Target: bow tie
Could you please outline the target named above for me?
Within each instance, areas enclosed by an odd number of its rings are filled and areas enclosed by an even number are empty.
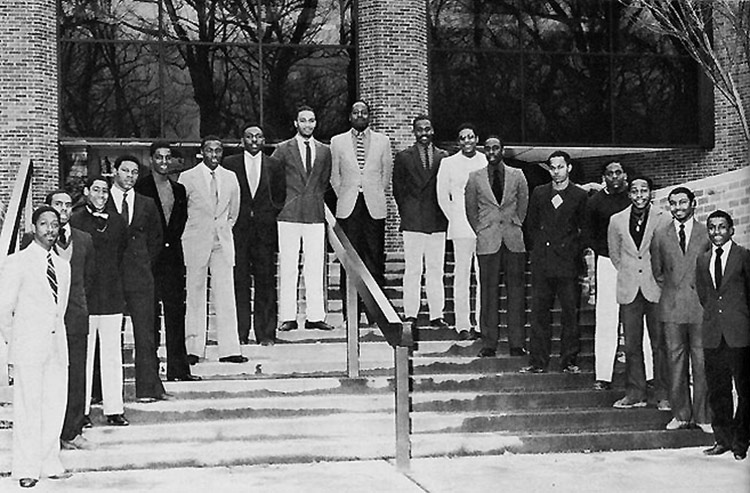
[[[107,218],[108,220],[108,213],[104,212],[97,211],[91,208],[92,207],[87,207],[88,211],[95,217],[101,218],[106,220]]]

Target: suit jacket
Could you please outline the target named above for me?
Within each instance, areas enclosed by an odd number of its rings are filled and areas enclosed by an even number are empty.
[[[58,297],[56,302],[47,277],[47,251],[35,242],[27,248],[7,257],[0,270],[0,332],[5,340],[10,343],[10,352],[9,361],[16,365],[38,366],[48,359],[53,358],[67,366],[68,362],[66,332],[64,318],[68,302],[70,283],[70,264],[54,253],[52,255],[58,287],[57,291]]]
[[[661,295],[659,301],[659,308],[660,320],[664,322],[697,324],[701,323],[703,314],[696,290],[695,268],[698,255],[711,248],[705,225],[691,219],[693,222],[692,231],[684,254],[681,249],[673,221],[669,221],[656,231],[650,245],[651,263],[653,273],[657,283],[661,289]]]
[[[277,245],[277,230],[276,223],[278,215],[284,206],[286,194],[286,186],[285,171],[282,163],[273,157],[267,156],[261,152],[261,174],[255,196],[251,194],[243,153],[226,158],[223,163],[225,167],[235,173],[239,184],[240,192],[240,208],[238,218],[234,228],[234,235],[236,240],[252,235],[252,240]]]
[[[360,170],[356,155],[356,151],[353,134],[351,130],[335,136],[331,140],[330,148],[332,157],[331,184],[338,198],[336,213],[336,218],[347,218],[353,211],[361,188],[368,211],[373,219],[385,219],[387,215],[386,191],[390,183],[393,170],[393,159],[389,137],[374,131],[369,128],[364,131],[366,142],[369,138],[369,144],[366,148],[364,169]]]
[[[729,347],[746,347],[750,345],[750,251],[733,242],[725,264],[720,289],[716,289],[710,274],[709,267],[712,251],[710,250],[699,255],[696,268],[696,285],[699,299],[703,307],[702,331],[704,348],[717,348],[723,335]]]
[[[168,223],[165,216],[163,207],[156,186],[153,175],[149,175],[139,180],[135,187],[136,192],[152,199],[157,209],[163,234],[161,248],[155,261],[152,265],[152,270],[155,276],[167,275],[171,273],[181,273],[184,269],[184,259],[181,241],[187,219],[187,200],[186,191],[184,186],[171,180],[168,182],[171,186],[174,198],[173,208]]]
[[[465,206],[465,189],[470,173],[487,165],[485,154],[477,153],[470,159],[465,157],[459,152],[446,158],[441,162],[436,181],[438,202],[448,220],[447,239],[475,239],[475,234],[468,221]]]
[[[398,207],[400,218],[400,230],[425,233],[445,232],[447,228],[447,219],[438,204],[436,183],[437,175],[442,159],[449,155],[441,149],[434,147],[432,170],[426,170],[422,164],[417,147],[418,143],[414,145],[396,154],[394,162],[393,181],[393,195]]]
[[[610,258],[617,271],[617,279],[616,296],[618,304],[628,304],[634,301],[639,290],[648,301],[655,303],[659,301],[661,289],[656,280],[652,268],[650,246],[654,233],[666,223],[670,221],[669,216],[655,205],[651,205],[641,245],[637,248],[630,232],[630,222],[631,206],[612,216],[608,229],[608,245]]]
[[[527,213],[529,197],[527,183],[522,171],[503,164],[504,170],[504,187],[501,203],[498,203],[492,190],[487,167],[482,168],[471,173],[467,182],[465,192],[465,203],[467,218],[477,236],[476,251],[478,255],[489,255],[497,252],[504,243],[511,252],[525,252],[522,225]]]
[[[315,159],[309,177],[305,169],[304,163],[300,154],[296,138],[292,138],[279,144],[272,155],[283,164],[286,184],[285,204],[278,216],[278,221],[298,223],[325,223],[324,196],[330,185],[331,169],[331,153],[329,147],[317,141],[313,140],[315,147]]]
[[[582,271],[583,263],[582,256],[587,220],[586,210],[587,194],[584,190],[571,182],[560,194],[563,200],[559,207],[555,208],[551,200],[557,192],[553,190],[551,183],[538,186],[533,190],[529,203],[527,222],[531,252],[530,257],[532,270],[550,277],[577,277]]]
[[[207,265],[214,245],[214,239],[218,238],[222,251],[230,265],[234,265],[235,254],[232,229],[237,220],[240,207],[240,198],[239,185],[235,174],[225,168],[218,166],[216,172],[218,179],[218,205],[214,211],[214,198],[210,196],[210,189],[201,166],[206,167],[204,162],[180,174],[179,183],[185,186],[188,206],[188,217],[182,237],[182,243],[185,265],[198,267]]]
[[[127,241],[123,257],[122,271],[123,279],[123,287],[125,291],[140,291],[154,288],[152,266],[161,250],[163,242],[163,233],[158,211],[153,199],[139,193],[135,193],[133,204],[133,212],[131,221],[127,226]],[[115,204],[110,193],[106,209],[112,214],[118,214]]]

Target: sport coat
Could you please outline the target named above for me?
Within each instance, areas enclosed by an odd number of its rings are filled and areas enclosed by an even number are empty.
[[[40,366],[45,361],[52,358],[67,366],[68,358],[66,332],[64,318],[68,303],[70,283],[70,264],[53,252],[52,256],[58,288],[56,302],[47,277],[47,251],[35,241],[30,246],[7,257],[0,270],[0,332],[5,340],[10,343],[10,352],[9,361],[16,365]]]
[[[630,232],[630,222],[631,206],[612,216],[608,229],[608,245],[610,258],[617,271],[616,299],[619,304],[628,304],[634,301],[639,290],[648,301],[655,303],[659,301],[661,290],[655,279],[651,264],[651,258],[650,245],[655,232],[670,220],[668,215],[656,206],[652,204],[648,213],[646,227],[640,247],[637,248]]]
[[[295,137],[280,143],[275,150],[272,156],[283,164],[285,176],[286,187],[285,204],[277,218],[278,221],[297,223],[325,223],[324,204],[324,196],[330,185],[331,169],[331,153],[329,147],[313,139],[315,147],[315,158],[311,172],[308,177]]]
[[[218,205],[214,208],[214,199],[211,195],[209,185],[206,180],[201,166],[206,167],[205,162],[198,165],[182,173],[177,181],[185,187],[188,207],[188,217],[182,237],[182,243],[185,265],[189,267],[200,267],[208,264],[216,237],[221,245],[221,251],[230,265],[234,265],[235,257],[234,243],[232,229],[237,220],[240,207],[240,198],[239,185],[235,174],[227,169],[219,166],[215,169],[218,180]]]
[[[436,183],[438,171],[443,158],[448,157],[447,152],[433,146],[433,166],[429,171],[424,168],[417,147],[418,143],[396,154],[394,162],[393,181],[393,193],[398,209],[400,217],[400,230],[425,233],[445,232],[447,228],[447,219],[438,204]]]
[[[723,335],[728,346],[736,348],[750,346],[750,251],[733,242],[724,267],[721,286],[716,290],[708,268],[712,253],[711,249],[699,255],[696,268],[696,285],[699,298],[704,310],[702,323],[703,348],[717,348]]]
[[[659,301],[659,314],[661,322],[701,324],[703,313],[696,291],[695,268],[698,255],[711,248],[707,233],[706,226],[690,218],[693,222],[691,235],[684,254],[680,247],[674,221],[668,221],[654,233],[650,248],[652,270],[656,281],[661,289],[661,295]]]
[[[522,171],[503,164],[504,170],[504,187],[501,203],[498,203],[491,186],[487,166],[471,173],[467,182],[465,192],[465,199],[467,219],[477,236],[476,251],[477,255],[489,255],[497,252],[504,243],[510,252],[525,252],[522,225],[527,213],[529,197],[528,186]]]
[[[356,150],[353,134],[351,130],[335,136],[331,140],[330,148],[332,157],[331,184],[337,196],[336,218],[348,218],[354,209],[360,188],[362,191],[366,205],[372,219],[385,219],[387,214],[386,191],[391,181],[393,169],[393,159],[389,137],[374,131],[368,127],[365,131],[365,140],[370,142],[366,149],[364,169],[360,170],[356,155]]]

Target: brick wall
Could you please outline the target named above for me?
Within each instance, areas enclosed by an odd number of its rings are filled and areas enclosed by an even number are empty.
[[[0,154],[2,158],[0,166],[0,203],[7,204],[19,163],[29,157],[35,162],[34,179],[32,186],[35,205],[39,202],[47,191],[58,184],[58,94],[57,81],[56,0],[1,0],[0,5],[0,17],[3,21],[3,27],[0,31],[0,112]]]

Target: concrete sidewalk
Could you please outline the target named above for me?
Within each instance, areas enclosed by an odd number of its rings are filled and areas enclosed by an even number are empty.
[[[391,493],[578,492],[691,492],[714,491],[724,493],[750,493],[750,460],[735,461],[731,454],[710,458],[703,456],[698,448],[675,450],[660,450],[574,454],[512,455],[453,458],[415,459],[412,463],[412,471],[406,475],[399,473],[390,461],[329,462],[323,463],[240,466],[234,467],[196,468],[78,473],[66,481],[42,480],[33,490],[22,490],[16,481],[6,478],[0,479],[0,491],[67,492],[150,492],[181,493],[202,492],[221,493],[244,492],[281,493]]]

